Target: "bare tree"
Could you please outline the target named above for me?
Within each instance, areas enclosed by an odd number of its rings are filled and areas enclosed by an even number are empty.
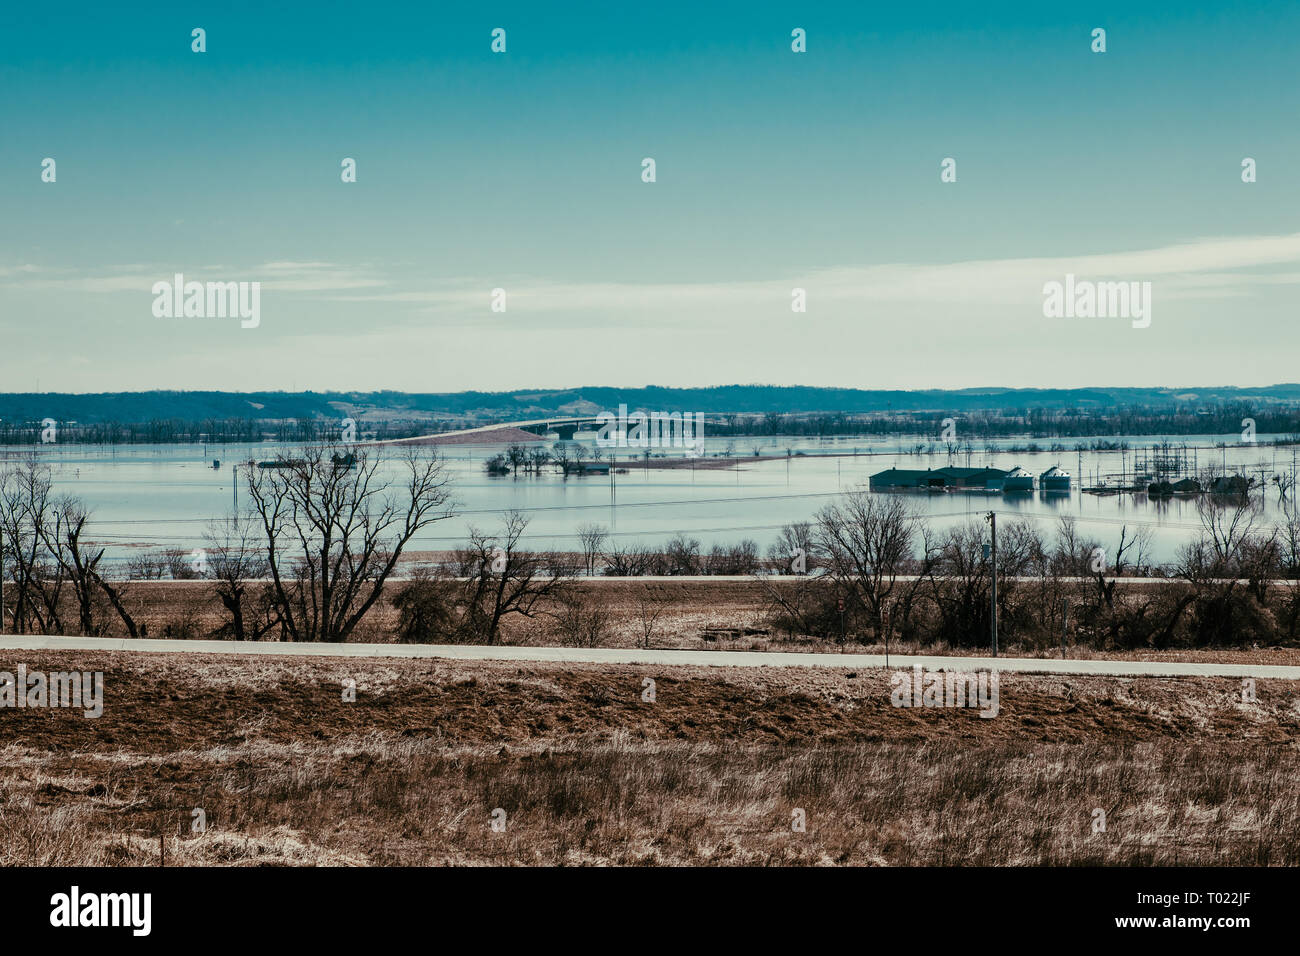
[[[254,582],[269,573],[269,565],[260,540],[261,531],[248,516],[237,514],[210,525],[206,538],[208,565],[214,582],[212,588],[230,618],[220,629],[236,641],[259,640],[280,622],[273,587]]]
[[[266,541],[266,555],[283,638],[292,641],[345,642],[380,596],[404,549],[422,529],[451,515],[449,484],[439,459],[408,446],[397,468],[400,477],[390,480],[382,475],[380,457],[356,449],[354,466],[341,465],[332,445],[303,448],[298,458],[278,457],[274,467],[247,469],[248,496]]]
[[[1105,552],[1099,548],[1094,549],[1098,559],[1089,562],[1088,573],[1096,585],[1098,597],[1110,612],[1115,610],[1115,592],[1118,580],[1129,568],[1140,568],[1143,558],[1150,549],[1151,533],[1149,528],[1141,527],[1131,533],[1127,525],[1122,525],[1119,539],[1110,561],[1106,560]],[[1107,564],[1111,569],[1108,574]]]
[[[516,475],[520,473],[525,467],[529,457],[528,450],[523,444],[512,444],[507,449],[505,453],[507,459]]]
[[[568,476],[573,464],[570,454],[570,445],[561,439],[553,444],[551,452],[551,459],[561,470],[562,474]]]
[[[202,577],[203,573],[198,566],[191,553],[183,548],[168,548],[163,554],[163,560],[172,580],[192,580]]]
[[[1278,537],[1280,554],[1279,558],[1280,574],[1291,581],[1300,578],[1300,517],[1291,514],[1280,528]]]
[[[832,584],[829,580],[805,575],[778,576],[770,575],[755,575],[754,579],[766,597],[768,620],[792,635],[805,635],[828,638],[838,626]]]
[[[915,535],[916,515],[899,497],[874,495],[864,489],[845,493],[818,513],[815,531],[816,548],[829,573],[841,591],[864,609],[872,621],[880,620],[883,605],[893,593],[896,581],[913,557]]]
[[[744,575],[756,573],[760,569],[759,545],[751,539],[745,539],[738,543],[730,545],[715,544],[711,549],[707,559],[707,573],[721,575]]]
[[[472,528],[469,543],[457,553],[457,563],[468,571],[464,592],[459,602],[462,633],[491,645],[498,642],[502,620],[514,614],[531,619],[550,602],[558,600],[566,593],[567,569],[548,560],[546,555],[521,549],[519,545],[529,520],[513,510],[506,517],[500,534],[493,536]]]
[[[102,576],[99,569],[106,549],[86,540],[84,533],[91,514],[79,500],[69,495],[59,499],[53,510],[55,521],[44,544],[61,567],[72,587],[78,610],[79,634],[98,637],[106,632],[108,626],[98,621],[96,596],[105,596],[122,621],[130,637],[135,638],[139,636],[135,621],[124,605],[126,584],[113,585]]]
[[[588,577],[594,575],[596,562],[601,555],[608,537],[608,530],[606,526],[595,523],[585,523],[577,527],[577,532],[583,552],[586,571]]]
[[[1192,608],[1193,639],[1201,646],[1239,642],[1242,634],[1258,629],[1260,607],[1266,594],[1267,580],[1280,562],[1280,541],[1276,531],[1266,536],[1255,532],[1256,506],[1251,500],[1218,495],[1207,495],[1197,500],[1202,532],[1198,539],[1179,550],[1178,574],[1190,584],[1192,592],[1184,599]],[[1238,597],[1240,576],[1247,577],[1246,594]]]
[[[1239,557],[1241,547],[1253,534],[1259,510],[1253,501],[1237,502],[1225,496],[1203,495],[1197,499],[1198,516],[1214,562],[1224,574],[1233,573],[1232,569]]]
[[[528,464],[532,472],[539,474],[544,466],[550,461],[551,453],[544,448],[537,447],[530,450]]]
[[[3,550],[5,571],[13,585],[12,628],[18,633],[37,630],[43,633],[59,633],[64,631],[59,611],[61,594],[65,581],[63,570],[50,548],[53,532],[55,501],[50,469],[32,454],[22,460],[16,468],[0,473],[0,546]]]
[[[701,571],[700,545],[699,539],[689,538],[678,532],[667,544],[664,552],[669,568],[669,573],[676,575],[695,575]]]
[[[673,603],[675,596],[668,586],[654,582],[644,582],[637,596],[638,621],[640,632],[640,645],[648,650],[659,620],[663,614]]]
[[[778,573],[802,574],[812,570],[814,566],[813,556],[815,548],[812,523],[804,521],[783,526],[777,539],[769,551],[769,558]]]
[[[145,552],[131,556],[127,563],[127,579],[132,580],[159,580],[163,579],[168,570],[168,563],[165,557],[154,552]]]
[[[636,544],[619,545],[614,543],[606,554],[607,564],[604,572],[610,576],[627,577],[642,576],[648,574],[657,555],[644,546]]]
[[[459,631],[459,602],[463,589],[462,584],[443,567],[422,565],[417,567],[409,581],[398,589],[393,598],[393,604],[399,613],[396,638],[403,643],[437,643],[457,640],[463,636]]]
[[[984,643],[988,633],[990,613],[990,558],[983,552],[986,541],[983,523],[969,522],[949,529],[940,546],[940,554],[930,576],[934,604],[939,613],[941,631],[950,642],[959,646],[978,646]]]
[[[608,636],[612,613],[604,603],[579,589],[566,589],[555,598],[555,610],[546,612],[554,619],[553,631],[565,644],[581,647],[596,647],[604,644]]]

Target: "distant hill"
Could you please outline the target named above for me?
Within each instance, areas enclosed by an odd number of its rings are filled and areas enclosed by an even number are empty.
[[[407,393],[403,392],[274,392],[160,391],[83,394],[57,393],[0,393],[0,422],[34,422],[46,417],[85,424],[109,422],[130,423],[158,420],[252,419],[266,421],[337,418],[349,414],[365,422],[449,420],[478,424],[542,417],[587,414],[628,405],[630,409],[695,411],[709,413],[782,413],[787,414],[901,412],[965,412],[1019,409],[1076,409],[1096,412],[1127,407],[1186,409],[1244,402],[1256,406],[1300,406],[1300,383],[1256,387],[1016,389],[994,387],[953,390],[868,390],[794,386],[730,385],[707,388],[624,388],[597,386],[551,390],[525,389],[504,392]]]

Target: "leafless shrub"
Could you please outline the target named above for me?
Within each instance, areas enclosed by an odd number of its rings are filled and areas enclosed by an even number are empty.
[[[422,571],[398,592],[393,600],[399,611],[398,639],[405,642],[479,642],[493,645],[499,641],[503,622],[512,617],[532,618],[541,613],[563,613],[562,603],[571,599],[568,583],[576,569],[572,563],[547,552],[532,552],[520,546],[529,521],[517,512],[509,513],[498,535],[490,535],[472,528],[469,542],[457,550],[451,565],[456,577]]]
[[[608,530],[606,526],[594,523],[585,523],[578,526],[577,531],[584,559],[585,572],[589,576],[594,575],[597,562],[601,556],[608,538]]]
[[[679,533],[672,538],[666,546],[663,555],[668,567],[667,573],[674,575],[698,575],[701,570],[700,543],[698,539],[688,537]]]
[[[612,545],[606,555],[606,565],[604,571],[605,575],[623,577],[637,577],[649,574],[657,556],[646,547],[634,544],[620,545]]]
[[[736,544],[727,546],[721,545],[714,545],[707,558],[706,566],[709,574],[726,575],[743,575],[756,573],[760,568],[761,562],[758,545],[751,539],[746,539]]]
[[[552,631],[562,643],[572,646],[589,648],[603,645],[608,642],[611,619],[611,613],[601,600],[584,591],[576,589],[566,589],[558,595],[554,602],[554,609],[548,612],[552,620]]]

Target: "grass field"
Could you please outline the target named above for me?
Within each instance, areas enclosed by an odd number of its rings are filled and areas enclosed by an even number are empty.
[[[1000,716],[982,720],[974,710],[894,708],[886,673],[801,668],[731,669],[291,658],[267,660],[188,655],[6,651],[0,669],[104,671],[104,715],[95,721],[68,710],[0,709],[0,864],[155,865],[232,864],[1268,864],[1300,865],[1300,689],[1285,681],[1258,681],[1256,703],[1243,703],[1240,682],[1226,679],[1070,678],[1002,675]],[[196,807],[206,815],[206,832],[192,829]],[[646,677],[655,680],[655,701],[643,700]],[[356,682],[355,703],[342,700],[347,681]],[[1093,832],[1097,809],[1105,812],[1105,832]],[[804,833],[791,827],[796,810],[803,810]],[[504,832],[491,828],[497,810],[504,811]]]
[[[771,628],[762,586],[752,581],[701,581],[677,582],[668,577],[659,585],[672,600],[656,623],[651,644],[656,647],[703,650],[786,651],[839,653],[839,644],[808,639],[793,639]],[[147,626],[147,637],[206,638],[226,620],[209,583],[199,581],[140,581],[129,584],[129,600],[136,619]],[[1208,661],[1289,665],[1300,665],[1300,647],[1274,647],[1114,651],[1070,645],[1068,652],[1073,657],[1126,660]],[[645,587],[644,583],[607,579],[577,583],[609,612],[608,636],[601,646],[634,648],[643,637],[638,604]],[[399,615],[390,600],[402,585],[392,584],[351,637],[355,643],[391,643]],[[549,619],[543,614],[531,619],[514,616],[503,621],[503,643],[524,645],[558,644],[561,640],[548,629]],[[955,647],[950,645],[895,641],[890,649],[898,654],[983,655],[986,650]],[[1060,656],[1057,646],[1042,648],[1010,642],[1000,648],[1005,656]],[[843,649],[850,653],[884,653],[884,644],[849,642]],[[111,635],[127,636],[116,626]]]

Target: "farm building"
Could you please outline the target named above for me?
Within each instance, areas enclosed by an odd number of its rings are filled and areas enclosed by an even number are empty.
[[[869,480],[869,487],[873,490],[931,489],[936,490],[952,489],[969,490],[1001,490],[1008,472],[993,468],[949,467],[921,470],[891,468],[871,476]]]
[[[1022,468],[1016,467],[1006,474],[1003,483],[1003,490],[1008,492],[1033,491],[1035,486],[1035,480],[1033,474]]]
[[[1209,490],[1212,494],[1219,494],[1244,495],[1248,491],[1250,480],[1246,477],[1238,475],[1217,477],[1212,480]]]
[[[1054,465],[1039,476],[1039,487],[1046,491],[1069,491],[1071,487],[1071,474],[1058,466]]]

